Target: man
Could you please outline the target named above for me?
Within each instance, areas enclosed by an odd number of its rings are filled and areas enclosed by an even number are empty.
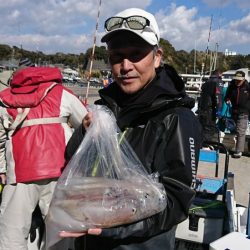
[[[248,124],[250,107],[250,87],[245,77],[245,73],[242,71],[237,71],[234,76],[226,92],[225,101],[228,105],[232,105],[232,116],[236,124],[236,144],[235,151],[233,155],[234,158],[239,158],[242,156],[242,152],[244,151],[246,132]]]
[[[199,119],[203,129],[203,140],[205,141],[209,141],[216,133],[218,138],[218,130],[216,127],[216,119],[217,115],[221,112],[223,104],[223,89],[224,85],[221,76],[221,72],[218,70],[214,70],[211,75],[209,79],[202,85],[202,89],[201,94],[199,101],[199,106],[198,113]]]
[[[87,112],[80,100],[62,85],[62,76],[59,68],[25,67],[16,71],[10,83],[10,87],[0,92],[0,100],[1,104],[0,117],[0,177],[3,183],[6,183],[3,192],[0,210],[0,249],[9,250],[27,249],[28,239],[31,223],[32,214],[38,203],[42,214],[45,218],[57,180],[61,173],[64,167],[64,153],[66,144],[72,133],[71,125],[75,128],[79,126],[83,118]]]
[[[167,196],[167,206],[164,212],[155,215],[139,222],[108,229],[90,229],[84,237],[86,247],[91,250],[102,249],[108,250],[153,249],[174,249],[175,239],[175,229],[177,224],[187,218],[188,212],[194,193],[190,187],[193,178],[196,173],[196,166],[198,159],[200,128],[199,124],[191,109],[195,102],[186,95],[183,82],[174,69],[167,65],[161,66],[162,50],[158,47],[160,38],[158,26],[153,15],[141,9],[132,8],[125,10],[106,20],[105,27],[107,32],[101,40],[107,43],[110,63],[114,80],[108,87],[99,91],[101,99],[96,104],[105,105],[111,109],[116,117],[118,126],[122,131],[127,130],[126,138],[149,173],[158,172],[160,176],[160,180],[166,188]],[[83,125],[75,131],[67,146],[66,155],[68,159],[72,156],[84,136],[85,130],[91,122],[93,114],[89,113],[83,121]],[[61,237],[76,237],[86,233],[80,233],[60,232]],[[78,246],[81,238],[76,241],[77,249],[86,249]]]

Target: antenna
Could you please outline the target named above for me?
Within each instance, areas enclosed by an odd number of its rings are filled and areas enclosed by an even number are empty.
[[[209,52],[209,45],[211,33],[212,22],[213,20],[213,15],[211,15],[210,23],[209,32],[208,38],[206,51],[205,58],[204,69],[203,73],[205,74],[206,67],[207,57],[207,56]]]
[[[21,31],[20,22],[18,25],[18,31],[20,42],[20,48],[22,51],[22,46],[21,35]]]
[[[94,57],[96,42],[96,36],[98,29],[99,20],[101,5],[101,0],[99,0],[98,12],[96,22],[96,26],[94,36],[94,38],[92,52],[90,58],[90,65],[89,74],[87,80],[87,88],[85,97],[84,104],[87,105],[88,95],[89,94],[90,80],[92,74],[92,70]]]

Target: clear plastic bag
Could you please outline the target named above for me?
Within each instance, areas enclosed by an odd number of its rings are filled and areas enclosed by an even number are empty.
[[[50,246],[61,239],[58,237],[59,231],[69,231],[74,232],[85,231],[90,228],[107,228],[134,222],[153,215],[160,212],[166,208],[166,197],[165,190],[162,184],[158,182],[157,174],[149,175],[132,149],[125,139],[124,133],[120,133],[113,115],[105,106],[93,105],[90,109],[93,113],[93,121],[88,129],[82,142],[74,155],[67,165],[58,181],[46,220],[46,231],[47,245]]]

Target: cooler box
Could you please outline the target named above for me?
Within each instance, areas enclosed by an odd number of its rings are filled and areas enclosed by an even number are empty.
[[[209,250],[223,250],[227,249],[232,250],[250,250],[250,240],[249,236],[246,235],[239,232],[232,232],[215,241],[211,243],[210,242]]]
[[[195,198],[190,208],[189,213],[189,217],[184,221],[177,226],[176,234],[176,238],[178,239],[195,242],[203,244],[208,244],[214,241],[223,236],[224,220],[226,213],[226,208],[223,202],[215,200],[210,200],[198,198]]]

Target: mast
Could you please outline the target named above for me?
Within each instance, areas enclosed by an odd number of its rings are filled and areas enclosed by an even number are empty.
[[[209,47],[211,32],[212,23],[213,19],[213,15],[211,15],[210,24],[208,38],[206,52],[205,56],[204,69],[203,74],[207,73],[206,72],[206,66],[207,60],[207,56],[209,52]]]
[[[213,52],[211,52],[210,67],[210,75],[212,71],[216,69],[217,65],[217,61],[218,49],[219,46],[217,42],[215,45],[215,51]]]
[[[94,57],[96,42],[96,37],[98,29],[99,20],[101,5],[101,0],[99,0],[98,13],[97,12],[96,26],[94,36],[93,45],[91,54],[90,59],[90,65],[89,74],[87,80],[87,88],[85,97],[84,104],[87,105],[88,95],[89,94],[90,80],[92,74],[92,70]]]
[[[196,41],[195,39],[195,44],[194,57],[194,66],[193,73],[196,74]]]

